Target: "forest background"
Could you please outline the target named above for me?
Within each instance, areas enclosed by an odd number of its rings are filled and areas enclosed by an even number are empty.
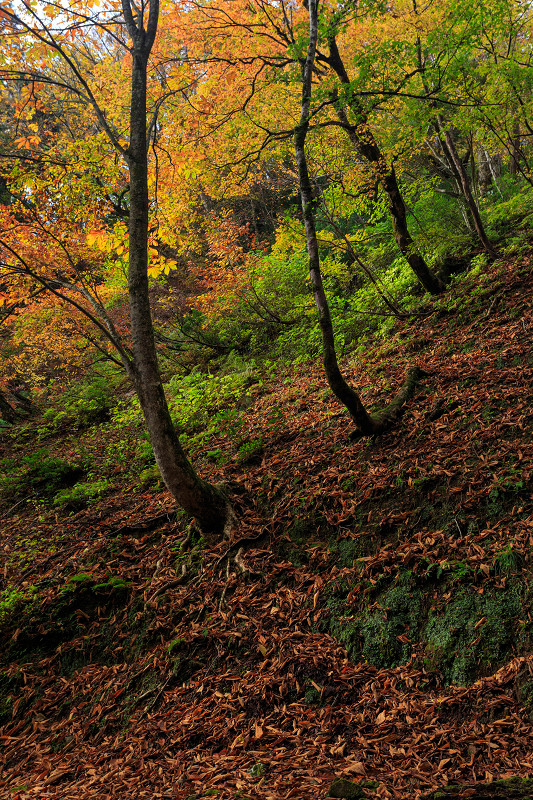
[[[6,722],[3,766],[12,797],[51,796],[66,782],[80,797],[105,788],[109,761],[91,767],[102,740],[124,767],[121,739],[128,737],[142,774],[142,726],[165,729],[174,708],[191,720],[171,745],[182,755],[146,784],[149,796],[266,796],[312,796],[340,773],[385,797],[461,782],[529,774],[531,535],[531,201],[531,9],[528,3],[377,3],[343,4],[240,2],[138,4],[1,4],[1,154],[0,325],[1,522],[6,527],[0,621],[7,643],[0,710]],[[438,748],[422,749],[416,731],[434,727]],[[30,782],[24,776],[36,741],[44,750]],[[121,797],[130,796],[134,763],[121,771]],[[286,654],[271,624],[278,614],[291,655]],[[83,673],[94,697],[71,694]],[[121,696],[127,727],[118,722],[111,698]],[[361,684],[361,708],[354,711],[353,686]],[[338,702],[344,723],[336,726],[330,710]],[[372,744],[370,731],[391,723]],[[212,681],[214,706],[202,693]]]

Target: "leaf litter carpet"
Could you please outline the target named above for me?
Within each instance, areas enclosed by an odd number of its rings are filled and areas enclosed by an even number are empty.
[[[37,657],[4,665],[2,681],[16,680],[12,714],[0,732],[0,797],[21,800],[38,797],[64,800],[216,797],[225,800],[323,799],[334,777],[378,782],[371,794],[380,798],[416,798],[449,783],[471,783],[533,774],[533,728],[521,688],[533,677],[533,658],[527,648],[468,687],[445,686],[439,671],[426,669],[417,641],[407,664],[389,670],[350,661],[344,648],[324,631],[330,587],[340,579],[353,579],[354,593],[422,557],[435,564],[459,558],[472,569],[476,592],[506,587],[506,576],[493,574],[494,558],[511,545],[521,560],[523,576],[530,576],[533,518],[531,499],[531,407],[533,318],[523,279],[510,266],[476,329],[465,325],[450,331],[450,317],[432,317],[416,327],[425,344],[380,372],[381,360],[345,365],[351,381],[365,385],[365,374],[375,369],[364,399],[375,407],[398,384],[413,358],[429,373],[426,391],[412,400],[399,426],[375,443],[347,443],[346,418],[330,398],[316,399],[324,384],[318,370],[293,371],[290,386],[272,387],[270,394],[258,398],[249,415],[250,432],[259,431],[273,398],[285,414],[283,428],[270,431],[261,463],[244,468],[235,461],[224,467],[211,466],[210,478],[231,480],[240,522],[233,540],[205,549],[201,563],[187,563],[186,550],[175,549],[186,535],[173,518],[172,503],[166,493],[123,497],[113,505],[82,512],[63,522],[22,519],[5,533],[4,551],[22,523],[44,541],[61,525],[70,535],[69,545],[10,581],[35,584],[51,609],[68,577],[83,570],[99,581],[114,573],[131,584],[124,604],[74,608],[78,633]],[[339,539],[353,540],[394,527],[396,540],[384,539],[353,568],[337,564],[319,535],[306,544],[304,564],[287,558],[288,534],[296,519],[318,513]],[[520,469],[522,491],[515,505],[494,519],[479,518],[509,464]],[[458,535],[424,522],[413,486],[423,476],[427,501],[436,500],[444,485]],[[45,623],[34,641],[50,632]],[[11,631],[11,645],[23,634]],[[154,535],[150,519],[160,519]]]

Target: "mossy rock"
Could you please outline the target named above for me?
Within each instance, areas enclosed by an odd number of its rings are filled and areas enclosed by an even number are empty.
[[[511,655],[527,650],[530,645],[531,631],[518,621],[527,618],[528,597],[525,584],[517,578],[509,580],[505,590],[487,587],[480,595],[472,585],[463,582],[453,583],[460,567],[456,567],[450,577],[445,569],[440,597],[433,598],[431,609],[425,594],[425,588],[417,577],[407,572],[400,574],[395,583],[379,591],[375,584],[366,599],[354,605],[345,602],[355,583],[355,579],[338,582],[326,603],[330,613],[329,632],[344,645],[353,661],[364,660],[380,668],[390,668],[406,664],[411,657],[414,643],[422,650],[426,670],[440,672],[447,684],[467,685],[502,665]],[[447,588],[446,600],[441,594]],[[528,693],[533,699],[533,687]]]
[[[366,796],[364,791],[360,785],[343,778],[338,778],[331,785],[328,793],[328,797],[337,798],[344,798],[344,800],[363,800]]]
[[[506,590],[494,590],[480,595],[471,587],[460,588],[454,593],[445,607],[431,612],[422,637],[426,646],[425,666],[429,669],[436,669],[443,673],[447,683],[463,685],[473,682],[481,673],[493,670],[503,663],[512,651],[517,642],[515,620],[525,613],[522,585],[507,585]]]
[[[449,800],[453,798],[468,797],[468,800],[506,800],[510,798],[529,800],[533,797],[533,779],[516,777],[490,783],[458,785],[447,786],[425,796],[424,800]]]
[[[390,668],[406,663],[410,657],[412,648],[411,641],[416,640],[423,621],[422,591],[406,581],[394,585],[378,596],[377,601],[379,609],[370,611],[363,611],[346,619],[333,617],[330,628],[331,632],[346,648],[351,658],[355,661],[364,660],[381,668]],[[335,615],[344,611],[336,599],[332,599],[328,605]]]

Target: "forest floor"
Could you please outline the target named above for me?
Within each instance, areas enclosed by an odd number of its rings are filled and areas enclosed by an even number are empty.
[[[261,434],[262,449],[247,460],[213,463],[212,453],[227,447],[227,438],[211,442],[194,459],[203,477],[230,483],[238,522],[231,540],[207,544],[188,526],[165,491],[128,485],[73,515],[30,504],[0,509],[2,574],[17,613],[0,606],[2,637],[0,689],[0,797],[21,800],[37,797],[66,800],[155,798],[241,800],[308,800],[326,797],[332,780],[340,776],[363,786],[369,798],[418,798],[448,784],[471,784],[533,774],[532,466],[533,460],[532,265],[527,257],[495,265],[485,281],[465,278],[440,301],[427,301],[419,317],[398,325],[390,338],[368,346],[367,355],[345,358],[342,369],[371,409],[386,405],[413,362],[428,372],[395,428],[377,439],[351,441],[349,420],[328,392],[319,364],[282,368],[256,390],[246,413],[250,430]],[[5,454],[17,457],[35,447],[27,437],[22,444],[5,440]]]

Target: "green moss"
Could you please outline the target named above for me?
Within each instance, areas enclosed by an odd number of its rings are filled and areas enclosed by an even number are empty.
[[[330,631],[346,648],[351,658],[356,661],[364,660],[383,668],[393,667],[406,662],[410,657],[412,646],[410,640],[416,639],[421,619],[422,606],[420,590],[413,587],[408,579],[396,584],[377,597],[378,610],[367,610],[350,617],[333,618]]]
[[[486,587],[483,593],[478,593],[472,585],[476,575],[467,563],[459,561],[449,561],[412,573],[406,570],[397,574],[395,584],[386,586],[387,578],[371,586],[362,581],[357,592],[357,577],[345,578],[331,586],[326,605],[330,615],[326,628],[344,646],[353,661],[366,661],[380,668],[388,668],[407,663],[412,655],[414,645],[423,650],[425,669],[442,673],[447,683],[465,685],[494,670],[513,654],[530,646],[532,626],[525,622],[529,601],[524,583],[517,578],[510,579],[505,590]],[[431,609],[427,597],[427,576],[434,587],[442,584],[438,595],[434,595]]]
[[[493,670],[506,659],[516,639],[514,621],[524,612],[520,586],[516,585],[503,591],[495,590],[490,594],[479,594],[469,587],[460,588],[442,609],[431,612],[423,634],[426,645],[425,666],[430,669],[437,669],[443,673],[447,682],[462,685],[470,683],[482,672]]]
[[[449,800],[454,797],[460,797],[466,794],[473,800],[504,800],[504,798],[520,798],[524,800],[530,800],[533,795],[533,779],[515,777],[487,783],[482,783],[445,786],[434,792],[425,796],[425,800]]]

